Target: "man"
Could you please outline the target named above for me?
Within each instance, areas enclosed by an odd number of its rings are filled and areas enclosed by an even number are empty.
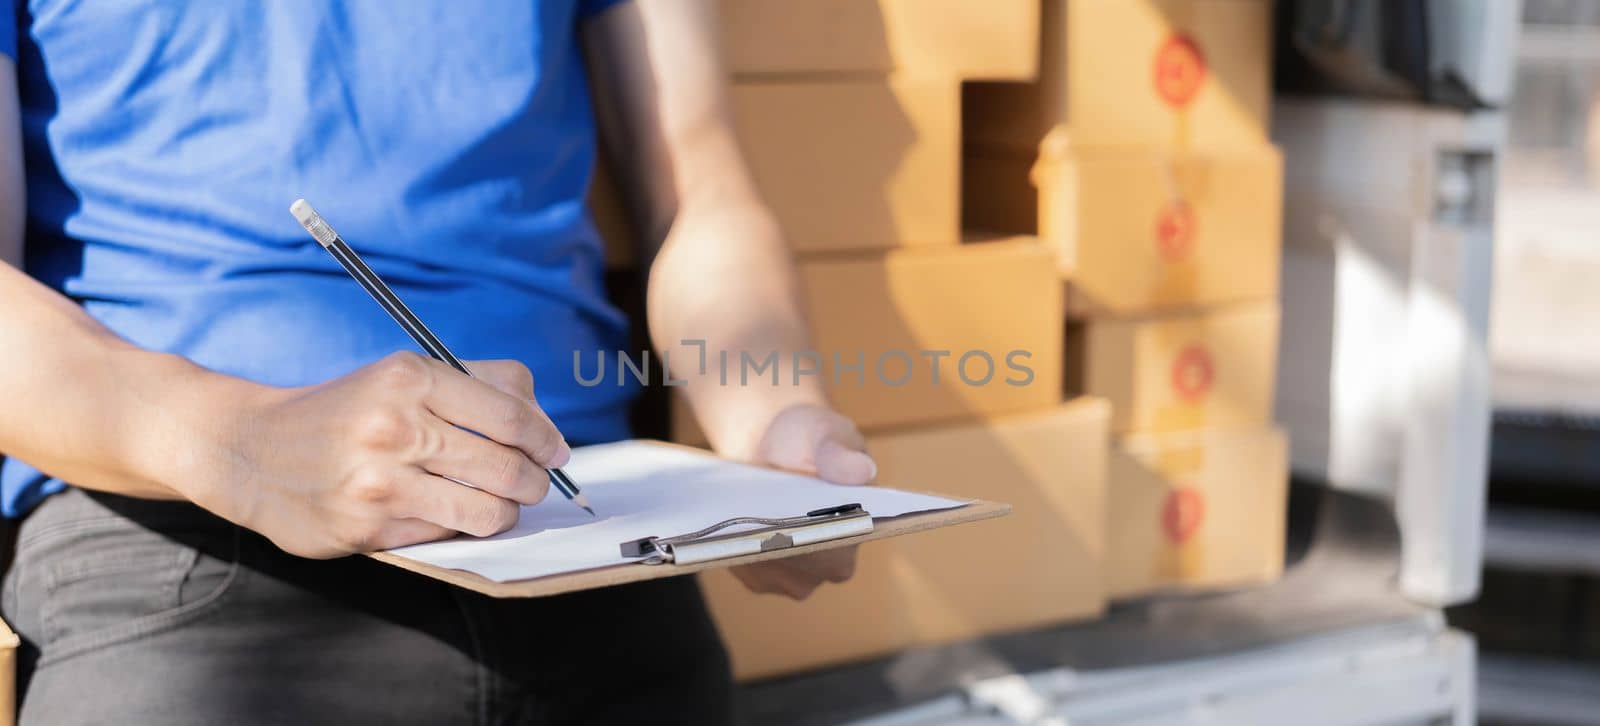
[[[614,349],[624,341],[623,320],[600,294],[601,252],[583,203],[595,151],[588,76],[632,206],[653,245],[647,308],[658,346],[701,338],[717,349],[788,353],[809,347],[781,234],[756,194],[729,127],[710,2],[683,0],[472,0],[86,3],[21,0],[0,27],[0,254],[25,272],[0,265],[0,446],[6,514],[27,514],[2,605],[23,639],[24,723],[527,723],[728,720],[727,663],[692,578],[536,600],[494,601],[347,554],[464,534],[493,535],[548,493],[545,468],[565,464],[572,444],[625,438],[630,388],[577,384],[572,353]],[[875,472],[853,425],[829,409],[817,386],[724,389],[709,371],[675,370],[710,441],[723,454],[864,484]],[[409,341],[296,225],[284,208],[299,195],[311,199],[411,306],[466,356],[481,382],[408,352]],[[850,576],[852,553],[740,570],[750,588],[803,597],[822,582]]]

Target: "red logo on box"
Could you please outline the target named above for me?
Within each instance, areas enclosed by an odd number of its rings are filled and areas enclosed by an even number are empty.
[[[1172,490],[1167,496],[1163,506],[1162,523],[1164,532],[1173,543],[1181,544],[1189,540],[1199,528],[1203,520],[1205,507],[1203,494],[1189,485]]]
[[[1191,208],[1183,200],[1176,200],[1169,203],[1158,216],[1155,231],[1158,251],[1162,257],[1170,261],[1178,261],[1188,257],[1193,249],[1196,230],[1196,222]]]
[[[1189,36],[1179,33],[1168,38],[1157,51],[1154,60],[1153,74],[1156,92],[1164,101],[1173,106],[1185,106],[1194,99],[1206,77],[1207,69],[1205,58],[1199,47]]]
[[[1202,345],[1192,344],[1182,349],[1174,361],[1171,374],[1173,387],[1180,397],[1193,400],[1204,395],[1211,389],[1214,377],[1214,363],[1209,353]]]

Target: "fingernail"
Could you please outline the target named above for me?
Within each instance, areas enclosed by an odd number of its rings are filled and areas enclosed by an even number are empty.
[[[570,447],[564,439],[550,461],[550,466],[557,468],[564,466],[570,461],[572,452]]]
[[[862,455],[866,458],[869,468],[868,482],[875,481],[878,473],[878,467],[874,458],[869,454],[863,453]]]

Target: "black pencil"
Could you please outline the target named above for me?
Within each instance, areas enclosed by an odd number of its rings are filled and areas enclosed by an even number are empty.
[[[470,370],[456,357],[443,344],[360,257],[303,198],[291,204],[290,211],[311,236],[320,244],[413,339],[428,355],[449,365],[461,373],[471,376]],[[594,516],[594,512],[587,499],[572,480],[559,468],[551,468],[547,470],[552,485],[565,496]]]

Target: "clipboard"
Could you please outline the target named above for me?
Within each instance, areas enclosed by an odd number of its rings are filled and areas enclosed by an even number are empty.
[[[435,579],[496,598],[534,598],[689,574],[708,569],[744,565],[844,547],[949,526],[1005,516],[1012,510],[1008,504],[975,500],[961,507],[875,519],[867,511],[848,505],[810,512],[786,520],[726,521],[697,532],[672,535],[623,543],[617,546],[656,547],[655,554],[639,548],[640,561],[581,571],[517,581],[499,582],[471,572],[428,564],[391,552],[369,553],[370,558]],[[734,526],[754,524],[754,528],[728,531]]]

